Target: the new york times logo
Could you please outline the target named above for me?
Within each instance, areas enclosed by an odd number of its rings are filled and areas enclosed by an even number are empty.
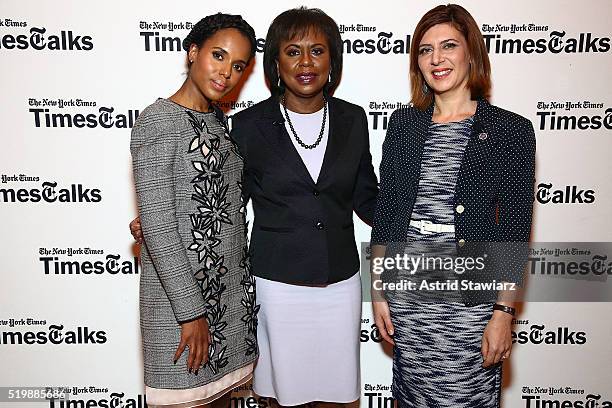
[[[108,397],[83,399],[76,399],[71,395],[68,400],[60,399],[49,399],[49,408],[87,408],[91,407],[110,408],[146,408],[147,406],[145,396],[140,394],[135,397],[128,397],[125,392],[111,392]],[[92,394],[97,392],[89,392],[90,388],[82,388],[73,387],[72,390],[77,389],[77,394],[86,393]]]
[[[593,189],[584,189],[574,185],[567,185],[559,188],[555,188],[552,183],[539,183],[537,186],[536,200],[541,204],[592,204],[595,200],[595,193]]]
[[[96,102],[79,99],[46,99],[28,98],[28,104],[30,107],[29,111],[32,115],[35,127],[58,128],[102,128],[106,129],[115,128],[132,128],[139,114],[139,110],[116,111],[114,107],[102,106],[98,107]],[[67,112],[72,106],[76,109],[82,108],[86,108],[88,112],[83,113]],[[62,110],[62,112],[56,110]]]
[[[162,22],[158,21],[154,21],[150,22],[140,21],[139,26],[140,30],[163,30],[172,32],[178,30],[191,30],[194,25],[192,22],[186,21],[182,21],[178,22],[170,21]]]
[[[138,258],[134,257],[128,260],[122,260],[120,254],[106,254],[106,256],[101,256],[104,250],[95,250],[88,248],[40,248],[38,253],[42,256],[38,257],[45,275],[100,275],[104,274],[113,275],[135,275],[139,274],[139,265]],[[99,255],[96,258],[90,258],[95,255]],[[85,259],[74,259],[77,258],[88,257]]]
[[[11,175],[7,174],[2,174],[0,180],[3,184],[11,182],[36,182],[40,181],[40,177],[36,176],[30,176],[23,174],[18,174],[20,175],[14,174]]]
[[[163,22],[155,21],[149,22],[141,21],[139,25],[140,30],[139,34],[143,41],[145,51],[166,52],[185,52],[182,48],[182,40],[193,26],[193,22],[175,22],[171,21]],[[262,53],[265,43],[265,38],[256,38],[256,52]],[[175,32],[183,29],[186,32],[179,34]],[[164,31],[171,33],[166,35]]]
[[[512,331],[512,343],[522,344],[547,345],[584,345],[587,341],[587,334],[583,331],[576,331],[572,330],[568,327],[559,327],[548,330],[544,324],[531,324],[528,329],[518,329]],[[530,325],[527,319],[522,321],[515,321],[517,326],[522,325]]]
[[[48,31],[46,27],[32,26],[27,31],[28,23],[24,21],[17,21],[6,18],[0,20],[0,28],[17,29],[21,29],[21,33],[0,34],[0,49],[12,50],[13,49],[21,50],[30,49],[36,50],[83,51],[89,51],[93,49],[93,38],[89,35],[76,34],[72,30]]]
[[[101,190],[97,188],[86,188],[81,184],[74,184],[64,187],[59,187],[57,182],[43,181],[41,185],[33,188],[0,188],[0,202],[7,203],[27,203],[25,202],[37,203],[99,203],[102,199]]]
[[[584,389],[578,389],[568,386],[542,387],[536,386],[532,387],[523,385],[521,398],[524,403],[523,407],[528,408],[612,408],[612,403],[608,398],[604,397],[600,394],[590,393],[587,394]]]
[[[522,394],[532,394],[549,395],[551,396],[559,394],[574,395],[585,395],[585,389],[577,389],[569,386],[563,387],[550,387],[532,386],[534,387],[526,386],[522,386]]]
[[[374,26],[369,26],[359,23],[355,24],[347,24],[349,25],[341,24],[339,26],[339,32],[342,34],[349,32],[376,32],[377,28]]]
[[[610,37],[601,36],[597,36],[592,33],[582,33],[572,36],[568,35],[566,31],[556,30],[550,31],[548,37],[538,38],[508,38],[502,37],[502,34],[495,34],[495,32],[501,32],[513,34],[520,32],[535,32],[548,31],[548,26],[537,26],[534,24],[528,24],[504,26],[499,24],[494,25],[484,24],[482,29],[486,47],[489,53],[493,52],[499,54],[517,54],[521,53],[528,54],[538,54],[551,53],[555,54],[564,53],[602,53],[610,51]]]
[[[346,38],[348,33],[373,33],[377,32],[377,27],[373,26],[368,26],[360,23],[354,24],[339,24],[340,33],[343,34],[343,48],[345,53],[350,54],[409,54],[410,50],[411,39],[410,35],[395,37],[393,32],[380,31],[376,35],[370,34],[375,38]]]
[[[560,130],[595,130],[603,128],[608,130],[612,129],[612,108],[604,109],[604,103],[593,103],[589,101],[562,101],[542,102],[541,100],[537,105],[538,126],[540,130],[549,130],[553,131]],[[575,112],[577,110],[597,110],[597,113],[580,114]]]
[[[525,24],[501,24],[497,23],[492,25],[488,24],[482,24],[482,32],[498,32],[511,33],[513,34],[517,32],[540,32],[549,30],[549,26],[543,26],[537,25],[533,23]]]
[[[7,319],[0,319],[0,326],[16,327],[19,326],[45,325],[47,324],[46,320],[39,320],[32,318],[21,318],[17,319],[13,318]]]
[[[388,126],[388,122],[391,114],[395,109],[407,108],[411,106],[411,103],[383,101],[369,101],[368,117],[370,124],[372,130],[377,130],[379,129],[386,130]]]
[[[107,332],[103,330],[93,330],[86,326],[80,326],[74,329],[67,328],[63,325],[57,324],[50,324],[47,328],[43,328],[38,330],[7,330],[4,328],[0,328],[0,344],[3,345],[36,345],[52,344],[56,345],[61,344],[66,344],[70,345],[79,344],[103,344],[107,342]]]

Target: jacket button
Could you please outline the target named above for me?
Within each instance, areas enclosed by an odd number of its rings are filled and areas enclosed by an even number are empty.
[[[458,242],[459,246],[462,247],[464,246],[466,241],[464,240],[466,239],[459,239]]]
[[[459,214],[463,213],[465,209],[466,208],[462,205],[460,204],[456,206],[456,212]]]
[[[319,221],[315,225],[316,229],[321,230],[323,230],[325,227],[323,223]]]
[[[486,140],[488,136],[487,133],[483,133],[485,132],[481,133],[478,136],[480,140]]]
[[[317,190],[313,190],[313,195],[315,196],[319,196],[320,194],[321,193]]]

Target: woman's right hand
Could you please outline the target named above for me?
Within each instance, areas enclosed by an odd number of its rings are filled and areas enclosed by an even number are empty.
[[[143,242],[143,236],[141,226],[140,217],[138,216],[133,220],[131,221],[129,225],[130,231],[134,239],[137,243],[142,244]]]
[[[381,271],[374,269],[374,265],[378,264],[379,266],[383,264],[384,257],[386,256],[386,245],[372,245],[370,249],[370,265],[371,269],[372,285],[371,289],[373,313],[375,324],[383,339],[392,345],[395,345],[393,338],[394,330],[391,320],[389,307],[387,302],[385,299],[383,291],[375,289],[374,279],[381,281],[380,280]]]
[[[391,320],[390,316],[390,312],[387,301],[381,300],[373,300],[372,304],[375,324],[383,339],[392,345],[395,345],[394,341],[392,337],[394,333],[394,329]]]
[[[209,344],[210,338],[208,322],[205,317],[201,317],[192,321],[181,324],[181,339],[174,356],[174,364],[180,357],[187,346],[189,349],[189,354],[187,360],[187,367],[189,372],[194,371],[196,375],[200,367],[208,361]]]

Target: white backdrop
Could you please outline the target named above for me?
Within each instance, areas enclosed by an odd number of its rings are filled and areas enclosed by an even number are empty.
[[[253,26],[262,40],[273,17],[300,2],[208,1],[87,2],[65,0],[29,2],[2,0],[0,7],[0,46],[1,76],[0,221],[3,230],[0,284],[0,387],[29,386],[62,386],[88,388],[70,398],[98,407],[120,399],[127,406],[144,407],[138,313],[138,282],[137,249],[133,244],[126,225],[136,214],[129,150],[130,128],[138,112],[158,97],[171,95],[184,80],[184,53],[177,51],[178,40],[186,36],[188,24],[216,11],[242,14]],[[494,83],[493,103],[529,118],[535,125],[537,141],[537,194],[533,241],[612,241],[610,155],[612,144],[612,51],[612,3],[606,0],[576,1],[471,1],[458,2],[471,11],[489,41]],[[504,407],[534,408],[555,407],[611,407],[612,393],[612,305],[608,303],[526,303],[514,329],[520,340],[504,369]],[[378,168],[386,121],[395,107],[409,102],[408,43],[419,17],[439,2],[386,0],[376,2],[311,0],[307,5],[322,8],[344,28],[345,58],[343,80],[335,95],[363,106],[368,114],[373,162]],[[364,302],[362,332],[362,407],[390,407],[391,360],[373,333],[370,305]],[[258,52],[254,68],[238,96],[238,109],[268,97],[261,68],[262,54]],[[369,228],[356,218],[357,241],[369,241]],[[567,189],[576,191],[558,202],[548,199]],[[255,399],[234,399],[236,407],[253,406]],[[24,403],[20,406],[68,407],[57,403]],[[0,406],[14,406],[4,400]]]

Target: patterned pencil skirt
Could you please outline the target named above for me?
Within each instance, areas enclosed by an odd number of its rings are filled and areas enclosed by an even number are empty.
[[[398,407],[433,408],[496,408],[500,406],[501,364],[487,369],[482,367],[481,344],[483,331],[492,314],[492,304],[485,304],[469,307],[457,302],[435,303],[396,301],[390,299],[389,304],[392,322],[395,330],[394,337],[395,345],[393,363],[393,396],[398,402]]]

